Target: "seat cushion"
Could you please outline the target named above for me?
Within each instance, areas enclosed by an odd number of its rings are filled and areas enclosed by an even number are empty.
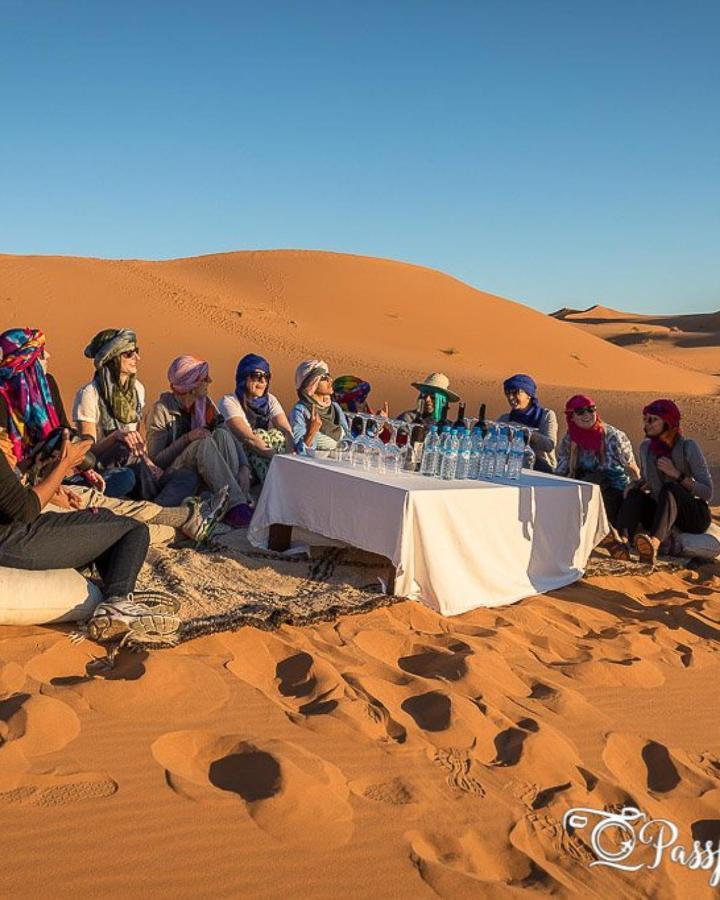
[[[102,598],[101,589],[74,570],[30,571],[0,567],[0,625],[24,625],[71,622],[87,619]]]

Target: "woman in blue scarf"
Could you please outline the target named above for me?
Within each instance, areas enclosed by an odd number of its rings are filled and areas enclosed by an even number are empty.
[[[253,474],[260,483],[264,481],[271,459],[275,454],[284,452],[293,446],[291,430],[285,412],[276,397],[269,392],[271,374],[269,362],[257,354],[246,354],[237,365],[235,393],[224,395],[218,408],[233,435],[243,444]]]
[[[533,429],[530,433],[530,444],[536,455],[535,470],[552,474],[556,463],[555,453],[558,429],[557,418],[554,411],[541,406],[537,394],[537,384],[528,374],[515,374],[503,382],[503,389],[511,411],[500,416],[498,421],[518,424]]]

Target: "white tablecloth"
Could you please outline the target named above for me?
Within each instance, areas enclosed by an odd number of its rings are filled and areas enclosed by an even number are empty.
[[[383,475],[349,467],[347,463],[282,455],[273,458],[249,531],[250,542],[266,548],[270,524],[296,525],[321,535],[387,557],[396,568],[395,595],[420,600],[447,616],[484,606],[500,606],[571,583],[581,577],[591,550],[609,529],[598,486],[539,473],[523,472],[522,481],[444,481],[416,475]]]

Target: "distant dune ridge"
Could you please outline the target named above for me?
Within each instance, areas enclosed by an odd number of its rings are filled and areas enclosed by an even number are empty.
[[[553,318],[578,326],[585,332],[604,339],[617,346],[629,348],[647,358],[658,359],[673,365],[713,375],[720,375],[720,311],[707,313],[664,316],[641,315],[618,311],[599,305],[595,305],[583,310],[576,310],[565,307],[551,314]]]

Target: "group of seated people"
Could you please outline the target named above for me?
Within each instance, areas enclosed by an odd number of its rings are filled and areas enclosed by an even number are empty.
[[[187,354],[172,360],[167,375],[169,387],[146,412],[145,388],[137,376],[140,351],[136,334],[130,329],[106,329],[95,335],[84,351],[94,367],[93,379],[77,391],[69,421],[55,380],[48,370],[50,357],[42,331],[12,328],[0,337],[0,566],[31,570],[96,567],[109,604],[128,604],[149,545],[152,526],[166,525],[201,544],[220,520],[233,527],[247,527],[252,517],[251,485],[263,483],[273,456],[279,453],[309,454],[333,448],[351,433],[355,413],[373,412],[368,403],[370,383],[353,375],[333,379],[324,360],[306,359],[296,369],[297,401],[288,415],[270,390],[271,366],[262,356],[249,353],[238,362],[234,389],[215,404],[207,393],[212,380],[208,362]],[[603,422],[591,397],[573,395],[565,405],[567,431],[558,445],[558,422],[555,413],[541,405],[533,378],[516,374],[502,384],[509,411],[498,418],[528,428],[538,470],[599,484],[612,530],[606,542],[612,556],[628,559],[633,545],[642,559],[653,561],[673,528],[694,533],[704,532],[712,521],[708,504],[713,490],[707,463],[697,443],[681,434],[679,409],[671,400],[658,400],[643,409],[645,439],[640,447],[638,468],[630,440],[621,430]],[[411,385],[418,391],[416,406],[397,415],[402,422],[427,426],[447,419],[448,405],[460,401],[443,373],[435,373]],[[55,435],[56,450],[44,452]],[[375,414],[388,417],[386,403]]]

